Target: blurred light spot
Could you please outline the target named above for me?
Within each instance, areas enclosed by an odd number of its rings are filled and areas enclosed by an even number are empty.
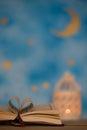
[[[71,112],[71,110],[70,109],[66,109],[65,112],[66,114],[70,114]]]
[[[74,66],[74,61],[72,60],[70,60],[66,63],[70,66]]]
[[[48,82],[44,82],[46,83],[43,83],[43,87],[44,89],[48,89],[50,85]]]
[[[27,42],[31,45],[33,44],[33,40],[31,39]]]
[[[8,19],[7,18],[4,18],[0,19],[0,24],[3,24],[4,25],[8,23]]]
[[[5,70],[10,69],[12,65],[10,61],[4,61],[2,64],[2,66]]]
[[[38,89],[38,87],[36,86],[32,86],[32,91],[37,91]]]

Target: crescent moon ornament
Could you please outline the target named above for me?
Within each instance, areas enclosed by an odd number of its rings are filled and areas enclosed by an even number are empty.
[[[80,27],[80,20],[77,14],[71,9],[67,8],[66,11],[71,15],[72,19],[71,21],[65,29],[66,30],[61,31],[53,30],[53,33],[57,36],[63,37],[67,37],[71,36],[77,32],[78,32],[78,31]]]

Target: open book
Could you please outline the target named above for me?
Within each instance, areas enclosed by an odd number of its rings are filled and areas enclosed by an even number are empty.
[[[8,103],[8,107],[2,106],[0,106],[0,122],[5,121],[9,121],[13,124],[15,125],[24,126],[24,124],[41,124],[56,125],[61,125],[62,127],[62,123],[59,116],[58,110],[55,110],[52,104],[48,104],[36,105],[34,106],[30,98],[28,98],[24,99],[24,100],[20,106],[20,101],[18,97],[15,96],[11,98]],[[17,105],[14,104],[16,101]]]

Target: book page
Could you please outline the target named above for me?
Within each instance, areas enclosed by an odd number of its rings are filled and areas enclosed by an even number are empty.
[[[0,112],[9,111],[7,106],[0,106]]]
[[[0,106],[0,121],[13,120],[16,118],[17,114],[12,113],[7,106]]]
[[[47,114],[33,114],[35,115],[31,115],[27,116],[29,115],[21,116],[21,118],[24,117],[22,118],[33,117],[31,118],[35,117],[39,117],[38,118],[40,117],[45,118],[43,117],[47,118],[60,119],[59,115]]]
[[[60,119],[51,118],[45,117],[34,117],[36,116],[32,117],[28,116],[26,117],[22,117],[22,120],[25,122],[32,123],[45,124],[54,124],[61,125],[62,123]]]
[[[9,100],[8,105],[8,109],[13,113],[18,113],[20,110],[20,101],[18,97],[16,96],[14,96]],[[15,100],[18,106],[16,107],[14,104]]]
[[[37,110],[39,111],[35,111],[23,113],[22,112],[21,116],[25,116],[36,115],[50,115],[59,116],[59,114],[58,110]]]
[[[21,106],[20,114],[21,113],[25,113],[31,111],[32,108],[34,107],[32,102],[30,98],[25,98],[22,103]]]
[[[34,115],[34,114],[38,115],[38,114],[51,115],[59,115],[59,113],[57,109],[56,111],[53,105],[54,104],[40,104],[42,105],[37,105],[33,107],[27,112],[21,114],[21,116],[30,115]]]
[[[14,120],[16,118],[17,114],[14,114],[10,112],[0,112],[0,121],[9,120]]]
[[[39,104],[41,105],[36,105],[32,107],[29,111],[29,112],[36,111],[49,110],[54,110],[55,109],[53,105],[54,104]]]

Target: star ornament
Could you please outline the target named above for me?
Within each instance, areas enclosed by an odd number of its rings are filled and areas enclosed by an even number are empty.
[[[1,19],[0,20],[0,24],[4,25],[8,23],[8,19],[7,18],[3,18]]]
[[[7,70],[11,68],[12,64],[10,61],[4,61],[2,64],[3,69]]]
[[[66,63],[70,66],[74,66],[74,64],[75,64],[73,60],[70,60]]]
[[[48,82],[44,82],[46,83],[43,83],[43,87],[44,89],[48,89],[50,85]]]

